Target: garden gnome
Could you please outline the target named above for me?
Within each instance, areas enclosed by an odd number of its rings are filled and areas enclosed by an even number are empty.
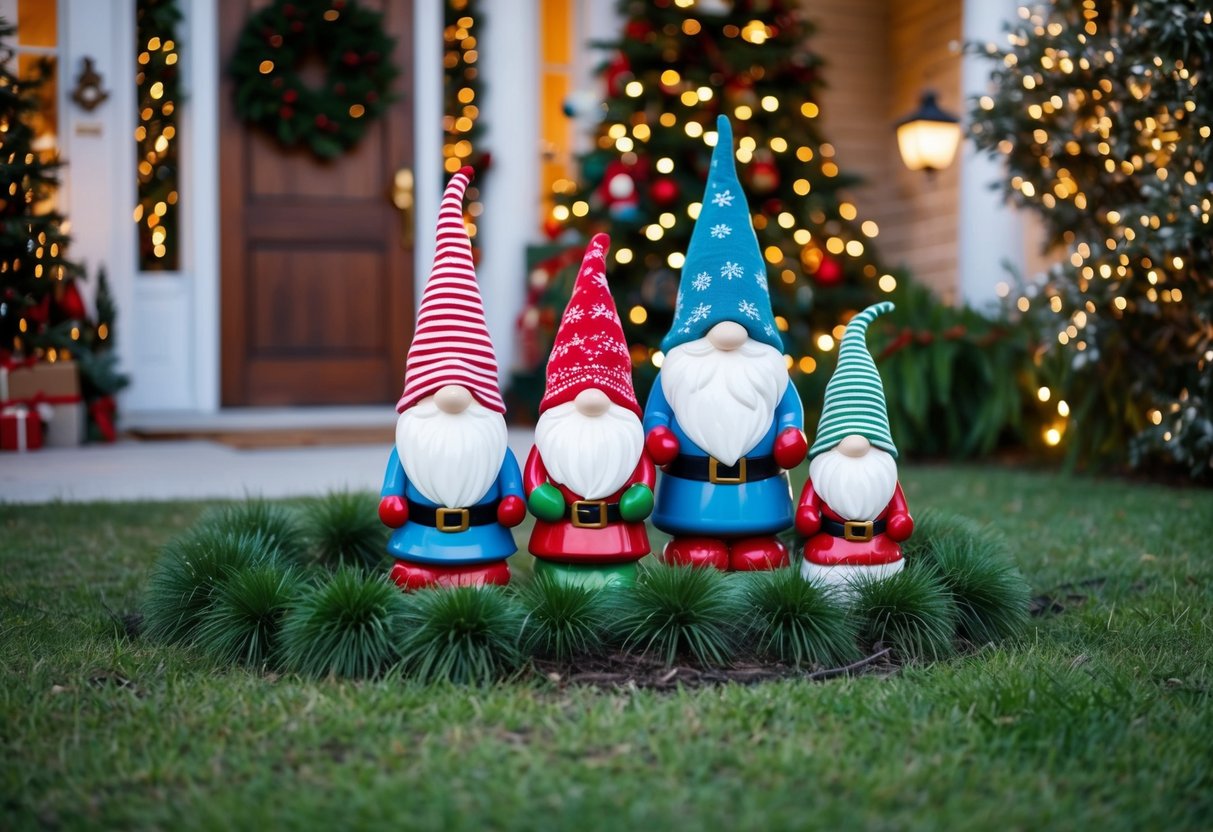
[[[462,201],[473,170],[466,166],[449,180],[440,208],[434,264],[422,296],[415,333],[406,360],[404,388],[397,407],[396,443],[388,461],[379,508],[380,520],[394,529],[387,550],[396,559],[390,577],[405,590],[434,585],[506,584],[510,578],[506,558],[517,550],[510,529],[525,518],[520,471],[508,444],[503,402],[498,389],[497,366],[475,277],[470,241],[463,220]]]
[[[535,432],[535,442],[525,466],[524,483],[531,511],[537,518],[528,549],[537,559],[534,572],[551,574],[558,580],[593,586],[632,583],[637,561],[650,551],[644,520],[652,510],[655,469],[644,450],[644,435],[632,382],[630,355],[605,273],[605,260],[610,240],[606,234],[597,234],[589,244],[547,365],[546,390]]]
[[[662,555],[667,562],[741,571],[777,568],[788,563],[788,551],[775,535],[791,526],[793,518],[791,490],[786,471],[802,461],[807,450],[801,401],[789,378],[770,303],[766,269],[735,168],[730,122],[721,115],[702,206],[687,250],[672,328],[661,344],[664,360],[647,403],[644,422],[648,452],[664,472],[656,492],[655,526],[673,536]]]
[[[807,538],[802,569],[804,579],[842,587],[862,577],[883,578],[902,570],[903,562],[900,543],[910,536],[914,528],[897,476],[897,450],[891,437],[882,382],[865,342],[868,326],[874,318],[893,309],[893,303],[883,302],[870,306],[849,321],[841,343],[837,367],[826,389],[823,413],[810,454],[810,478],[803,489],[796,515],[796,530]]]

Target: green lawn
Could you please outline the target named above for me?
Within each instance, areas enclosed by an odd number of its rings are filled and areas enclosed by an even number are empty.
[[[1050,592],[1069,605],[1064,613],[1035,619],[1023,641],[934,666],[907,668],[896,676],[722,687],[670,694],[557,688],[542,681],[477,689],[276,678],[215,665],[192,652],[124,639],[108,621],[105,609],[133,611],[158,546],[196,520],[204,504],[0,506],[0,789],[0,828],[195,828],[344,827],[510,829],[576,828],[889,829],[1207,829],[1213,826],[1213,602],[1213,492],[975,467],[908,467],[901,472],[912,510],[935,506],[991,523],[1006,534],[1035,593]]]

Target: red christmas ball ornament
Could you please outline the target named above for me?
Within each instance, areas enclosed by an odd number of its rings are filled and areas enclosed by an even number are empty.
[[[543,231],[549,240],[554,240],[559,236],[563,229],[562,224],[553,217],[548,217],[543,224]]]
[[[617,97],[623,94],[623,88],[627,82],[633,79],[630,63],[625,55],[619,53],[606,68],[604,75],[608,96]]]
[[[74,279],[68,281],[63,287],[61,293],[57,294],[56,301],[57,311],[61,317],[74,320],[83,320],[88,316],[82,296]]]
[[[328,116],[322,113],[315,116],[315,125],[319,128],[324,129],[329,122]]]
[[[292,104],[296,102],[298,98],[298,91],[289,89],[282,94],[282,101],[287,104]]]
[[[676,182],[669,178],[663,177],[654,181],[650,189],[650,196],[656,204],[663,207],[674,203],[680,197],[680,190]]]
[[[624,30],[626,39],[633,40],[643,40],[655,30],[649,21],[640,19],[633,19],[627,23]]]
[[[357,66],[360,60],[358,53],[352,50],[348,50],[342,54],[342,60],[345,65],[352,67]]]
[[[824,287],[830,287],[838,285],[843,281],[844,275],[841,263],[836,259],[826,254],[821,260],[815,273],[814,278],[817,284]]]
[[[778,169],[772,159],[759,159],[749,166],[750,185],[753,191],[758,194],[768,194],[775,190],[780,185],[780,177]]]

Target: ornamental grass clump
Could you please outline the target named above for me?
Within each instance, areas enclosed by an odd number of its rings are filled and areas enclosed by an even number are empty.
[[[516,594],[526,614],[521,625],[520,646],[524,653],[566,662],[576,657],[602,652],[606,643],[606,632],[613,618],[616,590],[560,582],[549,575],[539,574],[519,588]]]
[[[881,643],[890,648],[904,661],[925,662],[943,659],[952,654],[956,619],[956,609],[950,594],[940,581],[933,568],[920,564],[913,564],[884,579],[858,579],[850,586],[853,593],[852,613],[859,618],[861,638],[873,644]]]
[[[858,657],[858,624],[841,603],[821,586],[804,580],[795,567],[748,575],[741,590],[749,623],[747,638],[757,656],[783,662],[797,667],[814,664],[828,667],[846,663]]]
[[[523,611],[517,601],[500,586],[425,589],[412,593],[397,630],[398,634],[401,672],[404,676],[425,683],[444,681],[469,684],[485,684],[515,671],[522,665],[523,656],[518,647]]]
[[[217,590],[238,570],[273,559],[274,551],[265,537],[259,534],[225,529],[217,524],[209,523],[198,526],[169,543],[164,549],[151,574],[144,603],[145,631],[151,639],[172,643],[192,641],[204,613],[210,608]]]
[[[703,665],[716,666],[727,664],[735,652],[738,640],[737,623],[744,608],[736,594],[728,586],[724,575],[716,570],[683,566],[673,566],[659,563],[642,568],[631,591],[621,594],[616,629],[622,636],[623,649],[655,656],[672,666],[680,655],[689,655]]]
[[[1027,625],[1030,594],[1027,584],[999,540],[988,534],[978,541],[969,541],[956,536],[942,538],[936,542],[932,557],[941,583],[950,592],[957,611],[957,633],[977,645],[1019,635]]]
[[[285,617],[282,629],[282,651],[285,667],[300,673],[316,677],[331,675],[353,678],[376,677],[398,658],[394,644],[408,603],[399,589],[382,574],[373,574],[351,567],[341,567],[325,579],[310,585],[302,592]]]
[[[969,518],[931,508],[914,515],[914,532],[909,539],[901,543],[903,555],[908,563],[919,561],[933,562],[933,554],[938,543],[945,540],[964,541],[972,545],[979,545],[991,534]]]
[[[200,524],[239,533],[260,534],[269,546],[284,560],[297,563],[303,562],[306,558],[307,542],[295,512],[290,508],[261,499],[250,499],[243,502],[213,510],[205,515]]]
[[[282,621],[289,608],[304,587],[302,577],[295,568],[276,559],[268,559],[236,570],[217,588],[210,606],[202,615],[196,636],[197,645],[223,661],[241,662],[253,667],[262,667],[278,659]]]
[[[302,528],[308,545],[310,563],[331,568],[348,565],[374,570],[383,566],[386,560],[386,545],[389,531],[377,517],[376,501],[365,495],[347,492],[334,492],[308,504],[303,510]]]

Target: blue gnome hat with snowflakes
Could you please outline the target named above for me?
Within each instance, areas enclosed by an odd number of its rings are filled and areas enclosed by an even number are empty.
[[[744,326],[751,338],[782,351],[783,345],[775,325],[770,301],[766,267],[752,223],[746,198],[737,175],[731,124],[722,114],[717,121],[717,137],[700,212],[693,230],[682,271],[673,325],[660,345],[664,353],[681,344],[701,338],[716,324],[730,320]]]

